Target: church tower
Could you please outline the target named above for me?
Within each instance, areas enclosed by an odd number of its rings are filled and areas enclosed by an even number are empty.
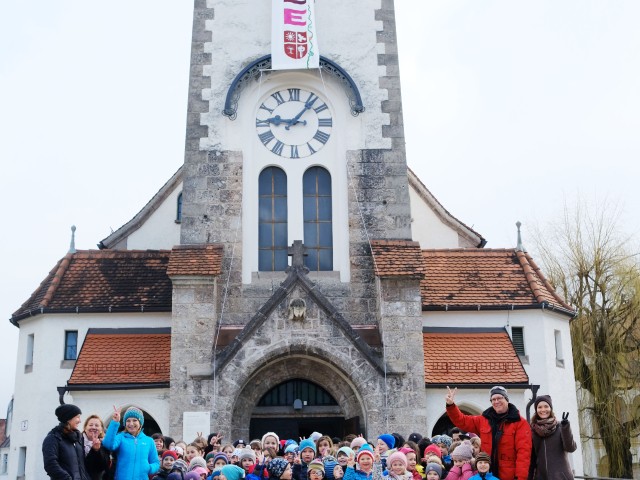
[[[362,432],[370,437],[389,431],[407,432],[426,421],[421,321],[420,272],[380,268],[376,254],[402,269],[403,256],[384,255],[389,246],[405,255],[419,255],[419,247],[411,241],[411,222],[393,0],[340,1],[336,0],[223,1],[195,0],[185,158],[180,248],[203,255],[220,252],[220,269],[187,276],[172,273],[173,293],[171,375],[171,433],[182,432],[183,412],[211,412],[211,429],[241,439],[274,429],[287,439],[308,435],[313,429],[335,436]],[[284,36],[299,52],[314,48],[320,68],[275,69],[272,54],[272,26],[283,10],[298,25],[314,22],[315,43],[307,45],[305,35]],[[315,6],[315,17],[294,12],[308,11]]]

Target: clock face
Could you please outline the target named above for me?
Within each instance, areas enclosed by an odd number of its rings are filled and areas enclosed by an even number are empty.
[[[298,88],[290,88],[272,93],[259,107],[256,114],[256,129],[259,140],[268,150],[277,155],[287,158],[301,158],[310,156],[321,150],[329,140],[332,129],[332,119],[330,110],[324,101],[315,93]]]

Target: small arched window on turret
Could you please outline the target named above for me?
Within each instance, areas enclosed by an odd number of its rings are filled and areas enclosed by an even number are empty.
[[[177,223],[181,223],[182,217],[182,202],[183,196],[182,192],[178,195],[177,199],[176,210],[176,217],[175,222]]]
[[[333,267],[332,211],[332,190],[330,173],[322,167],[311,167],[304,173],[303,180],[304,244],[307,249],[305,260],[305,264],[310,271],[331,271]]]

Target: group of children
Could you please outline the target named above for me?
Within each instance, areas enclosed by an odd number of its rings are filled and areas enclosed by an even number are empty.
[[[260,438],[247,443],[240,439],[230,444],[223,445],[221,435],[213,433],[206,438],[200,436],[188,444],[157,434],[153,436],[160,462],[160,471],[154,476],[154,480],[314,480],[384,480],[384,476],[391,480],[493,480],[499,480],[491,474],[491,458],[481,450],[480,438],[453,428],[451,435],[438,435],[430,439],[413,432],[406,441],[399,434],[382,434],[373,442],[369,442],[361,436],[349,435],[343,439],[328,437],[315,432],[308,438],[299,440],[281,440],[275,432],[268,432]]]

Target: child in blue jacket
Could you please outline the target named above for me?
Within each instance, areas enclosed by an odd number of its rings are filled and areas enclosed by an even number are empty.
[[[118,459],[116,466],[115,480],[148,480],[150,476],[158,472],[160,465],[155,444],[152,438],[145,435],[142,429],[144,418],[142,411],[135,407],[131,407],[124,413],[123,420],[126,430],[117,434],[120,422],[120,412],[115,410],[103,441],[105,447],[116,454]]]

